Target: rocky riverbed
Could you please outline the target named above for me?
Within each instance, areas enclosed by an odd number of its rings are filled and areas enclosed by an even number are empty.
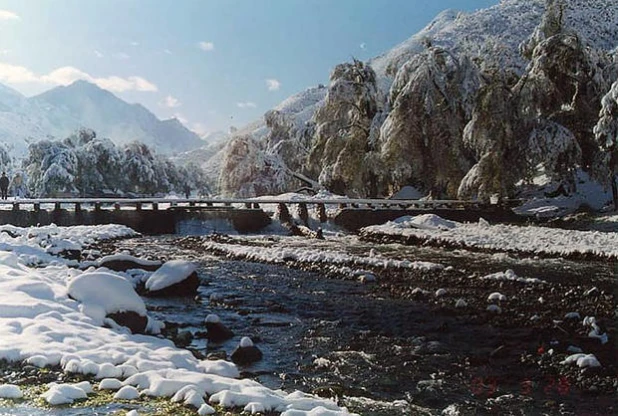
[[[350,237],[330,236],[323,242],[279,236],[245,237],[216,235],[207,237],[163,237],[123,240],[100,248],[106,252],[128,250],[137,256],[187,258],[201,262],[200,302],[180,305],[165,304],[150,305],[156,317],[198,333],[202,316],[214,311],[239,335],[251,335],[265,354],[264,361],[242,369],[245,376],[252,377],[272,387],[295,388],[341,399],[343,404],[364,415],[423,414],[610,414],[616,411],[616,395],[618,390],[616,281],[612,264],[522,258],[456,251],[363,243]],[[262,251],[295,248],[348,253],[342,261],[307,260],[296,254],[268,260],[245,255],[238,247],[256,247]],[[227,356],[237,341],[209,346],[194,338],[188,347],[206,355]],[[401,260],[439,260],[442,267],[429,269],[401,267]],[[366,262],[362,258],[385,258],[387,263]]]

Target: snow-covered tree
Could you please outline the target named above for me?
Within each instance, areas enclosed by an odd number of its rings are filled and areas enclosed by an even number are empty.
[[[75,192],[75,176],[78,170],[78,160],[73,150],[62,142],[44,140],[30,144],[29,154],[24,163],[28,177],[30,178],[29,185],[32,194],[42,196],[55,196],[62,193],[69,192]]]
[[[280,192],[285,185],[287,174],[285,165],[277,155],[267,153],[256,140],[249,136],[235,136],[227,145],[219,179],[219,188],[224,195],[235,195],[240,197],[255,196]]]
[[[609,92],[602,98],[598,122],[594,128],[595,139],[602,152],[602,156],[601,169],[598,169],[597,175],[602,181],[611,185],[615,210],[618,210],[618,187],[616,183],[616,173],[618,169],[618,80],[612,84]]]
[[[350,195],[366,195],[368,191],[368,171],[364,159],[371,146],[369,142],[373,120],[379,111],[378,104],[379,100],[375,74],[371,67],[355,59],[353,62],[337,65],[331,74],[329,87],[325,102],[316,112],[313,118],[315,125],[314,140],[305,165],[305,173],[310,177],[318,177],[320,183],[335,193],[346,193]]]
[[[407,185],[412,185],[420,189],[443,195],[455,196],[459,183],[471,166],[470,159],[466,154],[462,140],[462,132],[472,110],[472,101],[480,82],[477,70],[467,57],[459,58],[448,51],[438,47],[431,47],[410,60],[399,70],[391,88],[389,101],[391,110],[380,130],[381,158],[386,174],[384,181],[389,193]]]

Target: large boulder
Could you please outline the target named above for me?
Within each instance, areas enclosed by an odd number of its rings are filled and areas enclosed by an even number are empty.
[[[193,263],[182,260],[173,260],[167,262],[151,275],[146,282],[144,295],[154,297],[167,297],[190,296],[196,296],[200,282],[196,272],[197,266]]]

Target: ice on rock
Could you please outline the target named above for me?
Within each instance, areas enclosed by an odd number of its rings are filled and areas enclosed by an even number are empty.
[[[441,288],[437,290],[436,289],[435,296],[437,297],[441,297],[446,295],[447,293],[446,289],[442,288]]]
[[[205,320],[206,323],[220,323],[220,319],[218,315],[214,314],[208,314]]]
[[[126,413],[126,416],[139,416],[139,412],[138,414],[137,410],[131,410]]]

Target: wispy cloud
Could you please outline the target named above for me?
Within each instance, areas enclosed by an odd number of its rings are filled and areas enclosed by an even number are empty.
[[[256,108],[257,106],[254,102],[248,101],[246,102],[239,102],[235,105],[240,108]]]
[[[4,56],[10,54],[11,52],[11,50],[7,49],[1,49],[0,52],[0,56]]]
[[[28,83],[54,85],[68,85],[78,80],[85,80],[93,83],[104,89],[115,92],[133,91],[146,92],[154,92],[158,91],[157,86],[144,78],[139,76],[119,77],[121,76],[95,77],[77,68],[70,66],[61,67],[56,69],[45,75],[39,75],[25,67],[10,64],[0,63],[0,81],[12,84]]]
[[[168,95],[161,103],[162,106],[169,108],[176,108],[181,106],[182,104],[178,99],[170,95]]]
[[[130,59],[130,55],[126,53],[122,52],[118,52],[113,55],[114,58],[121,60],[126,60]]]
[[[166,54],[171,55],[173,54],[171,50],[169,49],[165,49],[162,51]]]
[[[175,113],[174,116],[179,122],[186,125],[188,123],[188,119],[185,117],[180,113]]]
[[[269,91],[276,91],[280,89],[281,85],[280,81],[276,79],[266,79],[266,83]]]
[[[132,41],[131,43],[130,41],[130,45],[136,47],[140,45],[140,43],[136,41]]]
[[[366,42],[365,44],[364,42],[359,45],[359,46],[361,49],[365,49],[366,47]]]
[[[199,48],[204,51],[212,51],[216,48],[215,47],[213,42],[206,41],[202,41],[198,43]]]
[[[206,126],[202,123],[198,122],[194,122],[191,126],[191,130],[192,130],[198,134],[198,135],[202,136],[208,133],[209,132]]]
[[[15,13],[8,10],[6,10],[0,9],[0,20],[20,20],[20,17]]]
[[[96,57],[99,58],[103,58],[105,55],[101,52],[97,50],[94,50],[93,52]]]

